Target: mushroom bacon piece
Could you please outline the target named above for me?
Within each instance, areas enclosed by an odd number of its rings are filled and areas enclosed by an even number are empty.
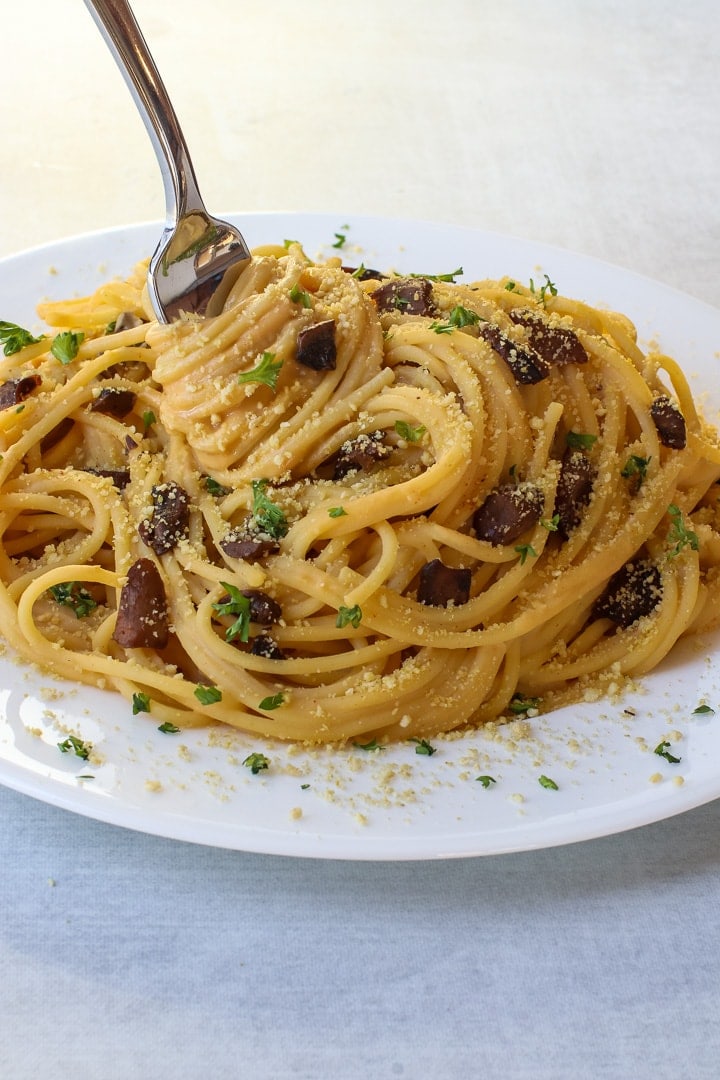
[[[507,364],[517,383],[526,385],[538,383],[547,377],[550,371],[550,366],[547,360],[532,348],[519,344],[502,332],[498,326],[489,322],[482,325],[479,329],[479,334]]]
[[[418,277],[392,278],[373,291],[371,297],[380,311],[389,312],[398,312],[411,315],[430,316],[436,314],[436,309],[433,301],[431,281],[425,278]]]
[[[361,266],[357,268],[348,266],[342,266],[341,269],[346,273],[360,281],[373,280],[382,280],[387,276],[378,270]]]
[[[121,468],[108,468],[90,467],[82,470],[96,476],[110,479],[117,490],[124,490],[130,481],[130,470]]]
[[[559,326],[551,326],[538,314],[528,309],[515,309],[508,312],[511,321],[522,326],[526,329],[530,345],[548,364],[586,364],[588,357],[579,339],[573,330]]]
[[[263,634],[258,636],[253,639],[250,650],[251,654],[269,659],[278,660],[283,660],[287,658],[284,652],[273,638],[268,635]]]
[[[41,439],[40,445],[41,453],[46,453],[64,439],[74,427],[74,422],[71,417],[64,417],[48,434]]]
[[[663,594],[661,573],[655,564],[647,560],[626,563],[610,580],[604,592],[595,603],[593,613],[596,618],[607,618],[624,630],[641,618],[651,613],[659,605]]]
[[[258,589],[245,589],[240,592],[250,601],[249,614],[250,621],[263,626],[269,626],[278,622],[282,616],[282,610],[278,602],[263,591]]]
[[[495,546],[506,545],[514,542],[540,519],[544,506],[544,498],[540,489],[532,483],[523,483],[516,485],[504,485],[490,492],[488,496],[473,516],[473,525],[477,539],[489,542]]]
[[[568,450],[563,459],[556,492],[554,512],[558,519],[558,531],[566,539],[579,522],[582,510],[589,502],[592,492],[595,476],[595,469],[587,456],[580,451]]]
[[[421,570],[417,598],[418,602],[427,605],[435,606],[462,605],[468,602],[469,598],[471,581],[471,570],[464,568],[453,568],[446,565],[439,559],[434,559],[424,565]]]
[[[266,535],[253,533],[248,531],[230,530],[218,544],[225,554],[232,558],[237,558],[252,562],[256,561],[279,551],[279,545],[278,541]]]
[[[119,387],[103,387],[90,405],[90,411],[112,416],[117,419],[122,419],[132,410],[137,396],[133,391]]]
[[[333,479],[339,480],[354,472],[369,468],[375,463],[384,459],[392,452],[391,448],[383,443],[384,432],[380,430],[369,433],[364,433],[342,444],[335,459]]]
[[[187,536],[189,525],[189,496],[183,488],[172,480],[152,487],[153,513],[141,522],[138,529],[141,539],[159,555],[164,554],[174,548],[178,542]]]
[[[4,409],[21,404],[42,382],[40,375],[34,374],[7,381],[0,386],[0,409]]]
[[[127,648],[165,648],[169,637],[169,623],[166,597],[162,578],[154,562],[147,558],[141,558],[130,567],[126,583],[121,590],[116,623],[113,638],[121,646]]]
[[[325,320],[308,327],[298,333],[296,349],[296,358],[297,362],[316,371],[335,370],[337,360],[337,348],[335,338],[335,320]]]
[[[650,412],[662,444],[671,449],[684,449],[687,441],[687,435],[685,419],[677,405],[667,395],[660,395],[651,403]]]

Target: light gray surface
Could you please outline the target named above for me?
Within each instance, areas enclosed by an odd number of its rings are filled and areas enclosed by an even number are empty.
[[[0,790],[0,1076],[11,1078],[319,1078],[573,1078],[716,1078],[720,1069],[720,801],[642,830],[570,847],[450,863],[380,864],[325,863],[238,854],[166,841],[102,825]],[[496,4],[480,0],[412,4],[213,0],[136,0],[135,8],[184,122],[206,201],[215,211],[288,209],[397,215],[473,225],[569,247],[637,270],[720,306],[720,10],[714,0],[679,5],[665,0]],[[0,255],[78,232],[162,216],[162,191],[152,152],[124,87],[82,4],[38,0],[14,9],[0,72],[3,167],[0,171]]]

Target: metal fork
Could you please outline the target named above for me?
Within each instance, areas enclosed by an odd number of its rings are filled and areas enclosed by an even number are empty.
[[[250,251],[241,233],[234,226],[208,214],[201,197],[187,146],[173,107],[130,6],[125,0],[84,0],[126,81],[149,135],[161,168],[166,200],[166,224],[159,243],[149,263],[148,285],[151,302],[160,322],[170,322],[181,313],[215,314],[220,310],[232,285],[250,258]]]

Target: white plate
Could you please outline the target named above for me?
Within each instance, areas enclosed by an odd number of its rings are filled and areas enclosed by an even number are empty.
[[[355,859],[430,859],[526,850],[602,836],[659,820],[720,797],[720,678],[714,669],[720,647],[720,635],[685,644],[630,697],[565,709],[532,721],[532,738],[516,743],[512,726],[452,740],[431,740],[438,750],[431,756],[417,755],[414,743],[377,751],[300,751],[227,731],[162,734],[146,715],[133,717],[127,704],[112,694],[57,682],[6,655],[0,658],[0,782],[32,796],[99,820],[173,838],[242,850],[300,856]],[[311,255],[332,254],[337,233],[348,236],[341,253],[346,263],[437,274],[464,267],[464,280],[510,274],[525,282],[547,273],[565,294],[623,311],[636,322],[641,339],[657,341],[683,364],[710,419],[715,420],[720,398],[716,368],[720,337],[720,311],[658,283],[585,257],[512,238],[437,224],[322,215],[265,214],[235,217],[251,245],[299,238]],[[85,293],[110,276],[127,274],[135,261],[151,252],[160,226],[142,225],[76,238],[0,261],[1,318],[35,328],[35,302]],[[93,744],[95,761],[88,763],[57,748],[69,732]],[[255,776],[241,762],[255,749],[264,752],[272,764]],[[679,762],[674,764],[653,752],[665,740]],[[557,783],[557,791],[540,785],[542,774]],[[486,788],[476,777],[489,774],[497,781]],[[717,711],[698,714],[693,710],[704,703]]]

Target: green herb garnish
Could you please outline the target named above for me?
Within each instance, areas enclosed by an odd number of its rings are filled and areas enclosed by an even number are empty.
[[[716,711],[713,708],[705,704],[702,704],[693,710],[693,715],[703,715],[712,714]]]
[[[264,754],[257,752],[253,752],[245,758],[242,764],[250,769],[255,776],[260,772],[269,768],[270,761]]]
[[[452,327],[459,328],[475,325],[480,321],[487,321],[475,312],[461,305],[456,305],[450,312],[448,318],[448,322]]]
[[[556,532],[559,527],[560,517],[559,513],[555,513],[550,519],[541,519],[540,525],[550,532]]]
[[[328,510],[328,515],[332,518],[337,518],[348,514],[342,506],[336,506],[338,507],[333,507]]]
[[[57,743],[58,747],[62,753],[67,753],[72,752],[81,759],[88,760],[92,749],[92,745],[73,735],[69,735],[65,740]]]
[[[171,722],[167,721],[158,726],[158,729],[160,732],[170,734],[179,733],[181,729],[177,726]]]
[[[264,698],[259,702],[258,707],[260,709],[270,711],[278,708],[284,704],[285,696],[282,692],[280,692],[273,695],[268,696]]]
[[[342,248],[346,241],[347,237],[345,233],[337,232],[334,233],[335,241],[332,245],[333,248],[338,249]],[[346,229],[348,228],[347,224],[340,227]]]
[[[228,598],[212,605],[213,609],[221,615],[237,616],[234,622],[225,630],[225,641],[230,642],[237,638],[244,642],[249,641],[250,613],[250,599],[246,596],[235,586],[225,582],[220,583],[228,594]]]
[[[259,528],[273,538],[278,539],[286,535],[289,527],[283,510],[275,504],[266,496],[265,491],[268,485],[268,481],[264,479],[252,480],[253,504],[253,516]]]
[[[635,489],[638,490],[646,478],[647,470],[649,463],[651,459],[631,454],[621,471],[621,477],[628,479],[633,478],[635,485]]]
[[[531,710],[537,709],[540,705],[542,701],[542,697],[526,697],[521,694],[517,693],[512,696],[509,706],[510,711],[516,715],[522,715],[526,714]]]
[[[667,741],[662,741],[655,747],[654,752],[657,755],[662,757],[667,761],[674,764],[679,763],[682,759],[671,754],[668,749],[671,745],[671,743]]]
[[[455,327],[449,324],[436,321],[430,323],[429,329],[438,334],[449,334],[454,331]]]
[[[78,619],[85,617],[98,606],[92,595],[76,581],[51,586],[48,590],[56,602],[71,609]]]
[[[476,777],[476,781],[481,783],[483,787],[487,789],[493,784],[497,782],[491,775],[484,774]]]
[[[366,743],[353,742],[353,746],[361,750],[368,752],[380,751],[386,748],[378,742],[377,738],[374,738]]]
[[[538,779],[539,784],[544,788],[552,790],[559,790],[558,786],[556,782],[550,778],[542,774]]]
[[[558,290],[555,284],[550,280],[549,276],[545,273],[545,282],[536,290],[533,279],[530,279],[530,291],[539,296],[541,303],[545,304],[548,292],[553,297],[558,295]]]
[[[145,434],[157,421],[156,415],[153,410],[146,410],[143,414],[143,422]]]
[[[394,426],[395,432],[403,439],[408,442],[416,442],[420,440],[427,430],[424,425],[413,426],[402,420],[396,420]]]
[[[687,546],[696,551],[699,549],[699,538],[695,532],[688,529],[684,523],[682,513],[675,504],[671,504],[667,511],[672,523],[667,536],[668,542],[671,546],[667,558],[674,558]]]
[[[338,610],[336,621],[336,627],[342,628],[350,624],[354,628],[358,628],[362,620],[362,610],[357,604],[352,607],[347,607],[341,604]]]
[[[411,738],[410,741],[416,743],[415,752],[417,755],[432,756],[436,751],[436,747],[432,746],[427,739]]]
[[[151,700],[148,694],[143,692],[137,692],[133,694],[132,701],[132,711],[134,715],[144,712],[150,712],[151,708]]]
[[[537,553],[531,544],[514,545],[514,550],[520,554],[520,565],[524,565],[528,556],[537,557]]]
[[[272,390],[276,392],[278,377],[283,365],[283,360],[275,361],[275,353],[265,351],[257,365],[252,369],[237,375],[237,382],[241,384],[258,383],[269,386]]]
[[[210,476],[206,476],[204,479],[204,485],[207,491],[212,495],[218,497],[223,497],[230,493],[231,489],[226,487]]]
[[[591,448],[597,440],[598,436],[586,433],[579,433],[569,430],[566,434],[566,443],[569,448],[585,450]]]
[[[310,294],[301,288],[297,282],[296,282],[289,292],[289,297],[293,303],[298,303],[305,308],[310,308],[312,305],[312,300]]]
[[[207,705],[216,703],[222,700],[222,691],[215,686],[198,685],[194,691],[194,695],[202,705]]]
[[[85,336],[83,332],[64,331],[56,335],[52,342],[50,350],[53,356],[57,359],[64,365],[71,363],[76,357],[78,353],[80,345]]]
[[[0,320],[0,343],[3,347],[4,356],[14,355],[28,345],[37,343],[43,340],[44,335],[36,337],[32,335],[29,331],[11,322]]]

